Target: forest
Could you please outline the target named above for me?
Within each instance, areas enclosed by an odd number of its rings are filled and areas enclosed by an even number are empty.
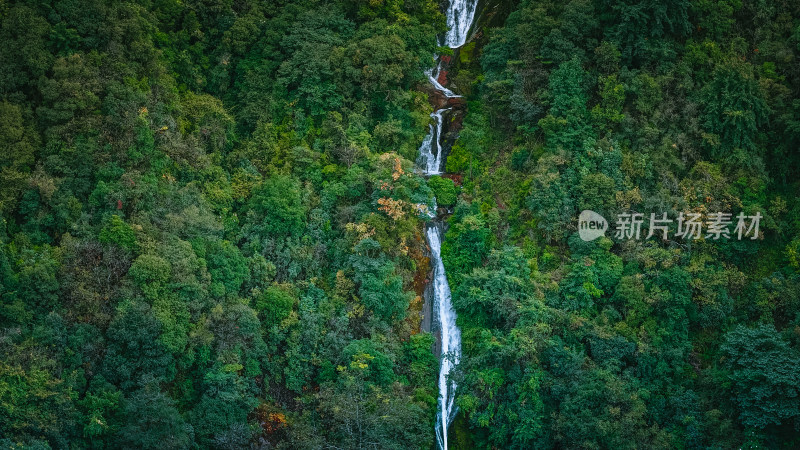
[[[435,449],[439,334],[423,325],[432,264],[424,228],[433,215],[446,222],[441,253],[462,338],[462,356],[453,374],[458,412],[448,434],[450,449],[799,448],[800,427],[800,2],[791,0],[479,0],[469,41],[456,51],[438,44],[447,27],[445,0],[0,0],[0,449]],[[596,211],[613,227],[620,213],[697,214],[705,220],[715,212],[763,216],[755,238],[724,237],[620,239],[611,231],[591,242],[579,238],[578,217],[582,210]],[[427,177],[416,163],[434,111],[426,72],[434,66],[434,54],[448,57],[447,86],[462,94],[464,115],[448,117],[446,173]]]

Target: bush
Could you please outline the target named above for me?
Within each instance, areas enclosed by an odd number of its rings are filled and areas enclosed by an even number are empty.
[[[439,176],[433,176],[428,180],[428,184],[434,192],[438,206],[449,206],[455,204],[457,197],[455,185],[451,179],[443,178]]]

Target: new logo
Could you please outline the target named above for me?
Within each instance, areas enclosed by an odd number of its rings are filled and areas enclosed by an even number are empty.
[[[578,230],[580,238],[585,241],[591,241],[600,237],[600,236],[604,236],[605,232],[608,228],[608,223],[604,217],[594,211],[588,210],[583,210],[578,217]]]

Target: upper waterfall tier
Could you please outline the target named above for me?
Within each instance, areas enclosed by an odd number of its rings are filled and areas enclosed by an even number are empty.
[[[443,45],[453,48],[461,47],[466,42],[474,17],[477,7],[477,0],[451,0],[447,9],[446,14],[448,30],[444,37]]]

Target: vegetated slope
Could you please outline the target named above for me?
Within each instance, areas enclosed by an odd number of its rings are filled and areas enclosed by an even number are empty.
[[[432,110],[419,86],[445,22],[435,2],[159,2],[6,2],[0,9],[0,445],[14,447],[204,448],[362,446],[429,448],[433,443],[436,365],[430,335],[418,332],[419,293],[428,271],[421,232],[434,192],[411,169]],[[453,446],[524,448],[795,447],[800,410],[798,338],[800,218],[797,171],[800,12],[792,2],[698,1],[583,1],[520,3],[500,28],[484,29],[457,57],[454,83],[469,96],[468,113],[446,168],[463,184],[442,250],[464,341]],[[594,209],[613,223],[618,213],[739,212],[763,214],[759,240],[580,240],[575,233],[578,212]],[[449,183],[432,186],[455,199]]]
[[[444,20],[435,1],[363,4],[351,2],[156,1],[8,2],[0,4],[0,213],[0,447],[231,448],[282,446],[288,448],[380,446],[426,448],[433,443],[436,370],[430,334],[418,334],[421,284],[427,273],[422,227],[434,194],[411,167],[432,111],[417,85],[424,82]]]
[[[463,335],[462,379],[458,402],[464,415],[455,433],[461,446],[483,448],[775,448],[798,446],[800,361],[800,279],[797,252],[800,245],[798,154],[800,11],[795,3],[734,1],[632,1],[606,2],[581,0],[564,2],[522,1],[501,28],[485,30],[476,55],[464,58],[458,76],[466,80],[481,76],[473,86],[463,130],[448,158],[448,171],[464,173],[463,191],[444,241],[443,254]],[[663,243],[660,232],[645,240],[651,212],[675,219],[680,212],[732,213],[731,239],[691,241],[673,236]],[[586,208],[604,215],[613,227],[604,238],[587,243],[576,236],[578,213]],[[612,238],[618,213],[643,212],[646,221],[639,241]],[[733,231],[738,213],[763,214],[758,240],[738,239]]]

